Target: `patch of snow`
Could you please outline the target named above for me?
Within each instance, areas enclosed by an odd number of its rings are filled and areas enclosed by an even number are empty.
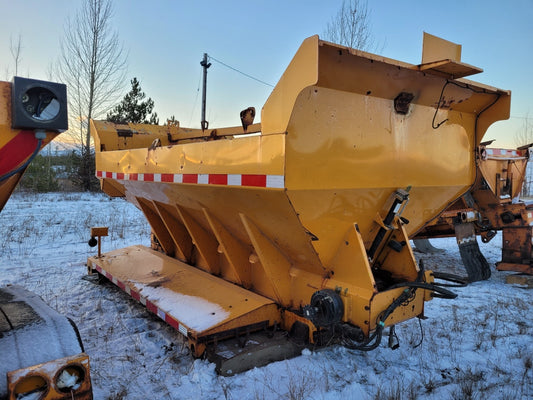
[[[16,399],[19,400],[38,400],[42,398],[43,392],[42,390],[37,390],[39,391],[34,391],[30,393],[25,394],[21,394],[17,395]]]
[[[62,390],[67,389],[71,390],[75,390],[79,388],[81,383],[80,378],[79,376],[75,374],[70,374],[66,369],[62,371],[57,380],[57,387]]]
[[[137,244],[149,245],[150,229],[140,211],[121,199],[110,199],[104,195],[51,193],[44,195],[13,195],[0,215],[0,284],[19,284],[37,293],[51,306],[75,320],[90,358],[94,399],[121,398],[132,400],[152,398],[169,399],[281,399],[292,398],[326,400],[342,398],[372,399],[381,398],[415,398],[420,400],[450,398],[507,399],[533,399],[533,290],[506,284],[505,277],[513,273],[496,271],[493,265],[501,259],[501,233],[488,243],[479,243],[482,252],[492,266],[492,278],[488,280],[453,289],[459,296],[453,300],[435,299],[426,303],[425,315],[428,319],[420,321],[413,319],[397,325],[396,332],[400,340],[400,349],[388,349],[386,337],[375,351],[365,353],[334,346],[317,352],[304,350],[301,356],[289,360],[277,362],[230,377],[217,376],[214,365],[204,360],[194,360],[183,337],[114,285],[106,283],[98,285],[81,279],[87,272],[83,262],[96,251],[87,245],[90,226],[110,226],[110,236],[103,239],[102,252]],[[466,275],[454,238],[431,240],[434,246],[446,250],[437,254],[414,253],[418,259],[423,259],[427,269]]]

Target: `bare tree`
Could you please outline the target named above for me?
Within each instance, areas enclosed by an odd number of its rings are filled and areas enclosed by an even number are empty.
[[[10,50],[15,66],[15,76],[18,76],[18,73],[19,65],[21,61],[22,57],[21,58],[22,46],[22,39],[20,33],[15,41],[11,35],[10,38]]]
[[[352,48],[367,51],[373,49],[375,46],[370,26],[370,12],[368,8],[367,0],[343,0],[342,6],[336,14],[327,25],[323,35],[326,40]]]
[[[47,80],[52,81],[54,80],[55,76],[56,68],[54,62],[51,61],[47,66],[45,71],[46,77]]]
[[[522,126],[515,134],[515,143],[517,147],[524,146],[533,143],[533,126],[532,119],[529,115],[529,113],[527,113],[523,121]],[[533,171],[530,166],[532,161],[528,161],[528,166],[526,170],[526,174],[522,188],[521,197],[529,197],[532,195],[533,183]]]
[[[104,116],[120,97],[125,81],[125,70],[127,57],[119,40],[117,32],[111,30],[111,21],[113,14],[111,0],[84,0],[81,8],[73,19],[68,20],[64,30],[64,35],[61,45],[61,54],[57,69],[59,77],[68,86],[71,127],[71,133],[79,144],[81,152],[81,162],[79,175],[80,185],[85,191],[94,188],[94,161],[91,150],[90,119]]]
[[[522,126],[515,134],[515,143],[517,147],[522,146],[533,143],[533,124],[532,119],[528,112],[524,118]]]

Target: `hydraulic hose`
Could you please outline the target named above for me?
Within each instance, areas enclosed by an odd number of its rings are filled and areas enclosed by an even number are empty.
[[[416,289],[423,289],[432,291],[434,297],[438,297],[448,299],[454,299],[458,295],[440,286],[437,284],[417,281],[415,282],[407,282],[399,283],[390,287],[389,289],[393,289],[403,287],[405,288],[401,295],[391,303],[387,309],[378,317],[377,326],[373,333],[362,343],[357,343],[348,338],[342,338],[342,345],[352,350],[369,351],[376,349],[380,345],[385,325],[385,321],[394,311],[394,310],[414,296]],[[435,277],[442,279],[452,280],[452,276],[442,274],[442,275],[437,274]],[[453,276],[453,277],[456,281],[461,278]]]
[[[434,283],[420,282],[403,282],[392,286],[387,289],[393,289],[402,287],[419,288],[427,290],[434,292],[433,296],[436,297],[448,299],[455,299],[457,296],[457,294],[440,286],[440,285]]]
[[[405,302],[409,300],[414,294],[416,287],[405,288],[401,295],[391,303],[387,309],[378,317],[377,326],[373,333],[368,337],[366,341],[360,344],[353,341],[347,338],[343,338],[342,345],[352,350],[369,351],[376,349],[380,345],[385,325],[384,321],[393,313],[395,309]]]
[[[341,344],[345,347],[351,350],[370,351],[376,349],[380,344],[382,339],[384,326],[378,325],[372,334],[368,338],[365,342],[359,344],[350,339],[346,338],[342,338]]]

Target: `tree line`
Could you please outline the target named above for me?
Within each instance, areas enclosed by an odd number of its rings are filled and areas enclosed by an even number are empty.
[[[131,90],[119,101],[124,86],[127,55],[119,39],[118,32],[112,30],[112,19],[113,15],[112,0],[84,0],[77,14],[67,20],[60,45],[61,53],[59,60],[49,68],[49,79],[65,83],[68,89],[69,111],[69,134],[77,144],[77,149],[68,155],[53,155],[45,152],[34,159],[21,182],[22,189],[40,191],[58,190],[66,187],[84,191],[99,190],[99,183],[95,176],[95,164],[94,149],[91,142],[90,119],[104,119],[117,123],[142,123],[159,124],[159,118],[154,109],[154,101],[143,92],[139,81],[135,76],[130,80]],[[378,49],[371,31],[370,19],[371,15],[367,0],[344,0],[338,11],[327,24],[322,36],[327,40],[364,51],[374,51]],[[22,56],[22,38],[20,34],[16,37],[10,36],[10,51],[13,60],[15,76],[19,73]],[[518,146],[533,142],[533,127],[527,115],[522,129],[514,135]],[[69,186],[65,184],[65,176],[72,182]],[[529,179],[525,186],[530,187]],[[6,75],[10,70],[6,66]],[[175,120],[173,115],[169,120]]]
[[[130,79],[131,89],[120,102],[119,94],[123,92],[127,62],[127,53],[113,24],[113,0],[83,0],[78,11],[74,16],[67,19],[60,43],[60,58],[49,67],[49,79],[59,81],[67,85],[69,106],[69,134],[77,144],[77,149],[67,156],[59,156],[43,153],[34,160],[22,182],[22,188],[38,190],[56,190],[61,187],[60,182],[68,175],[77,190],[98,190],[99,184],[95,176],[94,148],[92,146],[89,119],[105,119],[117,123],[144,123],[159,124],[159,119],[154,110],[154,100],[146,97],[137,78]],[[372,43],[369,26],[369,13],[366,0],[346,0],[337,14],[327,26],[325,37],[349,46],[367,47]],[[17,75],[22,58],[22,39],[20,33],[17,38],[10,37],[10,49]]]

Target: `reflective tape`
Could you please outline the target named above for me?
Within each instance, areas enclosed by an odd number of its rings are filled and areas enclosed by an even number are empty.
[[[142,295],[137,291],[115,277],[113,276],[98,265],[95,265],[95,270],[105,277],[136,300],[145,306],[148,310],[156,315],[165,322],[177,330],[186,337],[188,336],[188,328],[172,316],[161,309],[155,304]]]
[[[129,181],[177,183],[183,183],[209,185],[243,186],[252,187],[277,188],[281,189],[285,187],[284,175],[241,174],[167,174],[163,173],[159,174],[151,173],[121,173],[105,171],[96,171],[96,178],[102,178]]]

